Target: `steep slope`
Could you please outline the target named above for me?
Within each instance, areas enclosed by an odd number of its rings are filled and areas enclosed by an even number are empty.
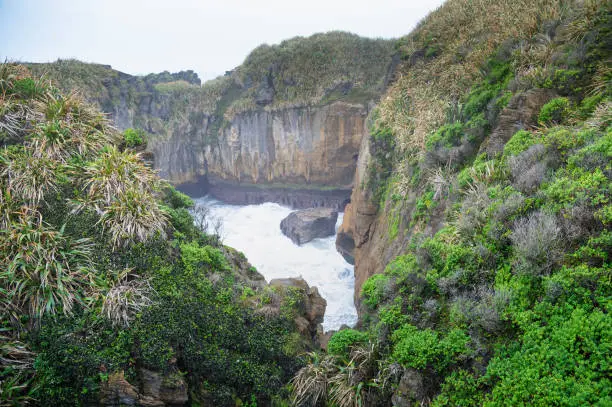
[[[233,406],[246,403],[266,405],[283,396],[282,387],[302,364],[299,354],[316,346],[327,302],[302,279],[275,280],[269,286],[262,277],[242,254],[222,244],[218,235],[203,233],[205,221],[191,199],[160,179],[101,112],[73,94],[65,95],[46,80],[30,76],[24,66],[0,63],[0,197],[0,405],[74,406],[78,405],[131,406],[200,405]]]
[[[401,406],[604,405],[611,403],[610,382],[606,369],[610,362],[610,258],[611,162],[611,5],[609,1],[528,1],[451,0],[430,15],[408,36],[399,40],[404,59],[394,82],[371,116],[370,137],[362,144],[351,198],[337,242],[340,251],[355,261],[356,297],[360,315],[359,330],[342,330],[330,339],[328,357],[313,361],[296,376],[296,400],[306,406],[319,402]],[[324,392],[308,383],[317,372],[327,378]]]
[[[75,61],[61,61],[51,64],[31,64],[30,68],[37,74],[45,73],[65,90],[80,89],[86,98],[109,113],[119,128],[138,127],[150,133],[148,149],[154,153],[156,166],[162,176],[178,184],[200,182],[205,178],[219,190],[230,187],[256,185],[279,189],[342,190],[342,201],[348,197],[360,142],[366,132],[365,119],[389,80],[393,69],[393,41],[366,39],[340,31],[306,37],[297,37],[273,46],[263,45],[253,51],[240,67],[200,87],[198,78],[190,71],[173,74],[167,73],[136,77],[117,72],[106,66],[86,64]]]

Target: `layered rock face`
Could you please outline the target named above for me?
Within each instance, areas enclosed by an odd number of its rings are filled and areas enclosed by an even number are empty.
[[[293,184],[309,184],[339,187],[350,185],[354,174],[355,165],[360,143],[365,131],[365,122],[368,112],[368,106],[337,102],[326,106],[293,108],[277,111],[268,111],[264,110],[241,113],[235,117],[221,135],[217,144],[208,146],[206,150],[206,158],[210,183],[218,181],[252,184],[270,183]]]
[[[365,133],[365,120],[373,104],[383,92],[394,72],[397,61],[392,41],[366,39],[349,33],[333,32],[305,38],[297,37],[273,46],[263,45],[255,49],[241,65],[221,76],[202,85],[193,71],[134,76],[119,72],[106,65],[88,64],[71,60],[47,64],[29,64],[35,74],[44,74],[67,92],[78,88],[84,97],[108,113],[120,130],[132,127],[144,129],[150,134],[147,147],[154,157],[154,166],[164,178],[192,194],[201,196],[209,192],[208,185],[221,198],[224,189],[235,190],[255,186],[265,189],[286,190],[286,194],[263,197],[284,203],[298,190],[314,191],[310,203],[304,194],[297,200],[307,206],[330,205],[339,208],[348,200],[360,143]],[[261,199],[259,194],[229,194],[232,203],[244,204]],[[327,192],[331,190],[342,191],[342,198],[330,203]],[[314,195],[325,196],[323,201]]]
[[[282,232],[298,245],[306,243],[316,238],[321,238],[335,235],[335,225],[337,220],[338,214],[335,210],[328,208],[312,208],[291,213],[286,218],[281,221],[280,226]]]

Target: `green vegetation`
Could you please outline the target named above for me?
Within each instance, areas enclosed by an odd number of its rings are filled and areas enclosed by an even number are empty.
[[[559,97],[561,98],[556,98],[545,104],[540,111],[538,119],[539,123],[545,125],[560,124],[566,120],[570,109],[570,104],[568,99],[563,97]]]
[[[142,131],[131,129],[119,134],[101,113],[73,93],[65,95],[43,79],[34,80],[22,66],[6,63],[0,66],[0,126],[3,145],[0,158],[0,405],[97,405],[102,398],[119,404],[113,385],[120,378],[138,386],[146,369],[160,376],[163,385],[183,391],[192,404],[235,405],[244,402],[264,405],[283,397],[282,387],[302,365],[298,355],[309,344],[296,332],[295,320],[302,292],[285,298],[275,293],[284,312],[260,312],[269,294],[243,276],[254,273],[244,258],[195,226],[188,209],[194,206],[193,200],[159,179],[132,149],[145,141]]]
[[[553,0],[510,2],[450,0],[420,23],[415,31],[397,43],[405,64],[373,116],[367,177],[361,188],[366,199],[379,208],[374,231],[368,234],[369,253],[392,259],[380,273],[372,275],[362,284],[359,300],[361,326],[329,341],[329,355],[312,360],[294,377],[294,398],[299,405],[388,405],[399,400],[411,405],[456,406],[506,406],[523,405],[560,406],[607,405],[612,403],[611,382],[609,377],[612,286],[609,279],[612,217],[612,97],[608,64],[610,57],[610,8],[600,2],[562,2]],[[401,227],[407,242],[389,241],[399,227],[395,219],[411,219]],[[522,130],[507,121],[517,111],[527,114]],[[546,95],[535,107],[525,108],[529,95]],[[375,355],[376,363],[362,355]]]
[[[145,142],[145,134],[143,130],[137,129],[129,128],[124,131],[123,135],[126,146],[131,148],[143,145]]]
[[[349,354],[352,347],[356,345],[362,345],[367,342],[368,338],[367,333],[358,331],[353,329],[343,329],[332,336],[329,341],[328,346],[328,352],[334,355],[348,357]]]

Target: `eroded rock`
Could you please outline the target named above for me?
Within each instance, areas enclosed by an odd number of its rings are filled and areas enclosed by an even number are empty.
[[[319,338],[323,335],[323,329],[321,324],[323,321],[327,303],[321,295],[316,287],[310,287],[304,279],[300,278],[286,278],[282,279],[275,279],[271,280],[269,285],[275,289],[282,295],[288,295],[291,290],[296,291],[301,294],[300,308],[294,320],[301,335],[310,341],[313,345],[318,346],[319,342]]]
[[[306,243],[316,238],[321,238],[335,235],[335,226],[338,216],[338,212],[333,209],[327,208],[313,208],[297,211],[292,213],[282,220],[280,225],[281,231],[295,243],[299,245]]]

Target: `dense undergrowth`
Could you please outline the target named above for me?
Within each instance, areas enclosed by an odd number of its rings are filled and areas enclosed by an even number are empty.
[[[327,355],[315,355],[294,379],[296,403],[301,405],[374,406],[400,405],[465,406],[533,405],[550,406],[611,405],[610,369],[612,340],[611,295],[612,96],[610,63],[611,35],[610,2],[555,1],[503,2],[450,0],[424,20],[415,31],[397,44],[405,59],[397,79],[372,118],[369,171],[363,188],[379,208],[379,223],[388,233],[387,246],[398,248],[383,273],[371,276],[361,287],[361,328],[337,332],[329,342]],[[517,101],[543,96],[547,100],[529,117],[511,116],[526,111]]]
[[[113,378],[124,377],[138,389],[147,370],[162,376],[164,387],[188,390],[190,405],[235,405],[243,402],[267,404],[277,397],[301,363],[297,356],[304,346],[292,320],[299,305],[293,297],[287,305],[274,290],[251,284],[253,270],[241,254],[222,245],[217,236],[207,234],[195,226],[189,210],[194,202],[157,177],[134,149],[146,142],[144,133],[131,129],[122,134],[112,128],[104,115],[80,99],[76,93],[64,94],[44,80],[30,75],[22,65],[0,64],[0,336],[0,405],[96,405]],[[279,313],[259,311],[273,300],[281,304]],[[112,394],[106,394],[107,402],[114,403]]]

